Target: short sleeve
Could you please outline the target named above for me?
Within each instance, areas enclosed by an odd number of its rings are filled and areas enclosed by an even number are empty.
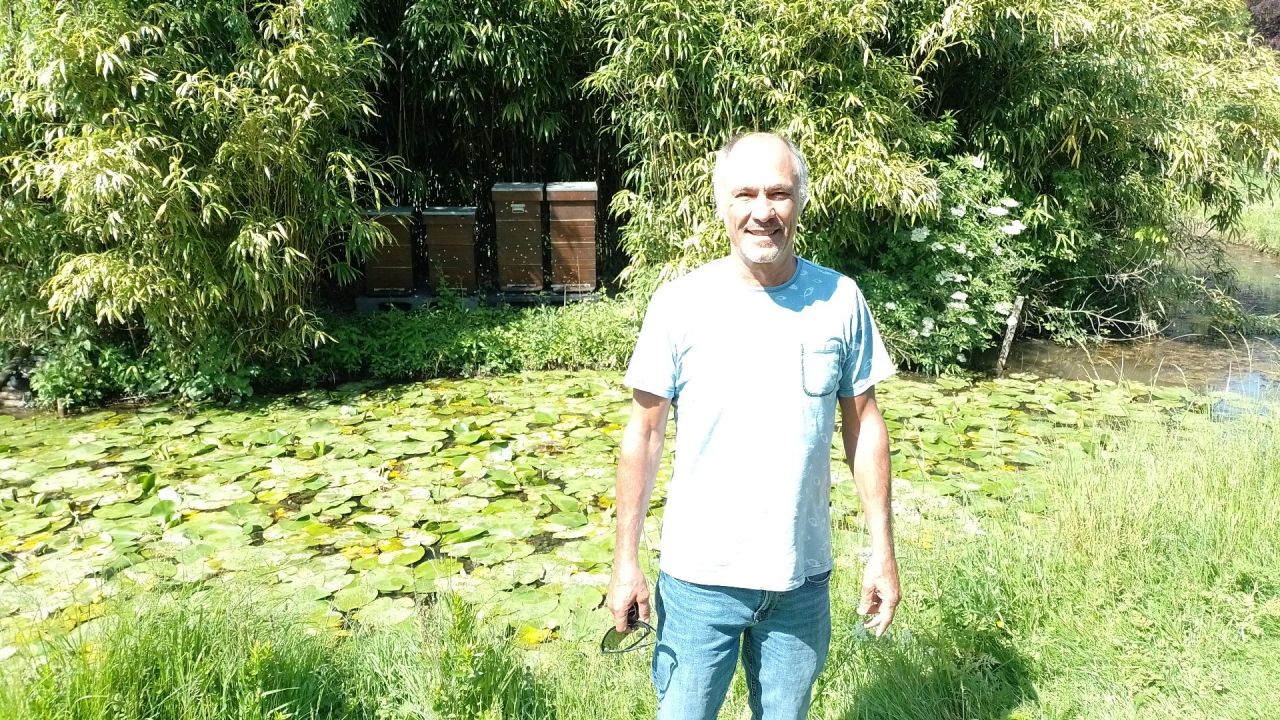
[[[878,383],[894,375],[896,369],[883,343],[867,303],[860,290],[854,289],[855,300],[852,315],[851,343],[842,373],[838,393],[840,397],[861,395]]]
[[[676,352],[673,340],[672,325],[674,319],[669,309],[668,293],[660,289],[651,300],[624,379],[624,384],[632,389],[639,390],[670,399],[675,396],[677,375]]]

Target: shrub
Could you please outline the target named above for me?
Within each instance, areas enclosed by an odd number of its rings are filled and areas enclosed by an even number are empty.
[[[958,369],[1003,332],[1018,295],[1037,268],[1020,216],[1023,208],[1017,200],[1001,194],[1005,184],[1001,174],[987,167],[981,155],[951,160],[939,171],[939,200],[947,207],[935,221],[922,221],[917,226],[884,233],[884,246],[872,269],[857,273],[867,295],[876,299],[873,306],[883,337],[896,353],[929,372],[943,372]]]
[[[77,325],[57,337],[31,377],[38,406],[79,409],[123,397],[139,400],[168,394],[183,402],[236,401],[259,392],[271,392],[358,380],[397,382],[438,377],[565,369],[623,369],[630,356],[643,310],[632,296],[563,306],[465,308],[456,296],[432,307],[411,312],[392,310],[369,315],[334,315],[323,318],[331,340],[309,351],[302,361],[234,367],[213,343],[175,362],[175,357],[119,334],[111,336]]]
[[[415,0],[407,4],[402,14],[387,13],[382,37],[396,63],[395,73],[401,87],[387,87],[388,95],[396,96],[397,112],[413,114],[412,126],[397,125],[396,149],[417,172],[434,182],[433,198],[447,197],[464,204],[485,203],[492,183],[499,180],[567,180],[595,177],[601,172],[601,143],[579,82],[596,64],[598,55],[591,20],[596,2],[535,1],[514,3],[497,0]],[[386,118],[394,125],[403,118]]]
[[[278,366],[265,369],[259,385],[276,388],[363,379],[390,382],[450,376],[561,369],[618,369],[626,366],[638,331],[641,310],[630,297],[555,307],[516,308],[504,306],[469,309],[454,301],[410,312],[391,310],[371,315],[336,316],[327,320],[333,340],[311,352],[307,361],[297,366]]]
[[[67,325],[132,331],[168,364],[186,367],[195,354],[211,374],[234,373],[252,362],[294,357],[326,339],[311,297],[321,278],[355,279],[353,265],[387,233],[358,213],[361,205],[378,203],[385,165],[352,139],[372,112],[367,86],[379,73],[379,53],[371,41],[349,33],[354,4],[295,0],[231,6],[211,0],[175,5],[113,0],[78,5],[21,1],[0,31],[0,101],[7,109],[0,127],[0,182],[7,188],[0,203],[0,343],[55,346]]]
[[[249,367],[302,364],[332,337],[315,296],[320,283],[351,284],[362,259],[386,234],[358,210],[384,201],[480,203],[479,228],[492,223],[482,201],[493,180],[596,178],[611,196],[612,217],[630,261],[623,278],[640,303],[657,284],[726,251],[710,195],[711,154],[730,134],[743,129],[781,130],[799,142],[811,160],[813,197],[797,241],[804,256],[860,278],[881,310],[892,350],[904,364],[943,371],[999,337],[1004,302],[1027,296],[1027,326],[1057,334],[1150,332],[1173,310],[1170,298],[1198,289],[1175,271],[1171,257],[1202,242],[1183,228],[1183,217],[1206,215],[1219,231],[1238,224],[1242,209],[1276,184],[1280,139],[1276,54],[1258,44],[1246,6],[1214,0],[842,0],[748,3],[725,0],[597,0],[520,3],[443,1],[384,6],[351,0],[279,0],[239,5],[207,0],[176,4],[107,0],[75,4],[19,0],[0,31],[0,253],[0,344],[47,350],[66,369],[79,351],[55,347],[62,337],[116,338],[123,333],[195,396],[243,391]],[[413,361],[376,360],[379,375],[488,371],[576,362],[534,311],[512,325],[505,314],[484,311],[466,320],[439,314],[429,354]],[[951,217],[958,196],[984,206],[1011,197],[1024,231],[1011,243],[992,219]],[[1259,28],[1271,27],[1274,2],[1253,2]],[[962,312],[926,335],[924,319]],[[588,355],[618,356],[603,335]],[[920,227],[934,234],[928,244],[909,241]],[[354,341],[331,357],[348,365]],[[517,324],[536,336],[511,337]]]

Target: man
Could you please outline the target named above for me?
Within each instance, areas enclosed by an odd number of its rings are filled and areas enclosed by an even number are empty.
[[[828,583],[832,567],[829,518],[830,448],[837,404],[842,416],[842,440],[862,501],[873,549],[864,576],[859,612],[874,615],[865,625],[879,637],[891,623],[900,594],[891,527],[887,430],[875,402],[874,385],[894,372],[860,291],[851,279],[794,256],[796,221],[808,200],[808,168],[798,148],[776,134],[754,133],[734,137],[717,154],[713,180],[717,206],[731,241],[731,253],[659,288],[650,305],[625,381],[633,390],[632,414],[624,434],[617,476],[617,538],[608,605],[621,632],[629,627],[629,611],[648,621],[651,595],[638,561],[639,540],[662,452],[669,408],[677,407],[675,463],[663,520],[660,569],[654,600],[659,624],[651,675],[659,698],[658,717],[687,720],[717,716],[741,650],[753,718],[776,720],[806,717],[812,685],[825,661],[830,635]]]

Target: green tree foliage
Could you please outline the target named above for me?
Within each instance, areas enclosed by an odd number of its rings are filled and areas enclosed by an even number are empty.
[[[351,139],[373,113],[367,86],[379,75],[380,57],[371,40],[350,35],[351,3],[295,0],[238,5],[210,1],[174,4],[105,0],[77,4],[31,0],[17,4],[7,29],[0,64],[0,101],[7,113],[0,130],[0,179],[7,191],[0,207],[0,342],[57,344],[68,325],[131,331],[183,376],[229,373],[251,361],[294,359],[326,338],[311,305],[318,282],[354,280],[353,266],[385,233],[359,215],[359,206],[378,202],[385,164]]]
[[[927,157],[946,148],[948,124],[915,112],[925,98],[904,57],[874,52],[872,43],[886,33],[891,4],[882,0],[780,3],[739,3],[720,0],[619,0],[603,4],[603,32],[608,50],[604,64],[586,82],[610,117],[609,127],[622,141],[627,164],[626,189],[613,198],[613,209],[627,218],[622,240],[632,259],[632,276],[643,288],[725,252],[724,232],[715,216],[709,181],[714,150],[736,131],[757,128],[784,131],[805,149],[812,173],[812,199],[803,221],[802,251],[822,263],[843,265],[842,259],[871,251],[871,224],[893,217],[911,218],[932,213],[938,206],[936,181],[928,176]]]
[[[936,2],[914,2],[916,19],[921,74],[942,108],[957,118],[957,139],[966,150],[984,153],[1007,173],[1011,192],[1029,202],[1026,218],[1043,271],[1028,279],[1040,292],[1041,311],[1054,309],[1086,319],[1095,331],[1118,325],[1141,330],[1164,313],[1168,260],[1190,240],[1182,223],[1189,214],[1206,211],[1220,228],[1233,224],[1257,188],[1250,186],[1254,173],[1274,178],[1280,151],[1280,98],[1274,54],[1250,41],[1249,17],[1241,5],[1211,1],[1110,2],[957,3],[935,16]]]
[[[515,3],[496,0],[415,0],[406,6],[402,20],[386,35],[390,53],[396,60],[398,86],[394,112],[412,112],[399,153],[441,188],[440,193],[470,203],[486,196],[493,180],[581,179],[579,173],[600,173],[599,142],[592,130],[593,118],[578,83],[596,65],[597,53],[592,46],[591,4],[577,0],[535,0]]]
[[[956,367],[1000,336],[1014,297],[1026,296],[1030,323],[1057,333],[1149,333],[1169,311],[1169,299],[1195,286],[1175,270],[1179,256],[1197,243],[1184,218],[1205,216],[1224,229],[1276,179],[1280,150],[1280,62],[1260,41],[1242,0],[546,0],[527,2],[273,0],[259,3],[17,0],[0,32],[0,344],[53,348],[58,388],[100,363],[126,368],[138,388],[163,387],[166,373],[194,379],[189,388],[244,387],[247,366],[311,357],[328,336],[316,313],[319,284],[354,280],[358,261],[382,234],[357,211],[381,201],[479,204],[484,236],[488,187],[495,180],[595,179],[620,188],[610,203],[630,265],[623,275],[636,296],[726,250],[709,187],[713,152],[732,132],[773,129],[795,138],[810,159],[812,200],[798,238],[802,254],[859,278],[899,360],[932,371]],[[122,337],[136,347],[132,355],[102,352]]]

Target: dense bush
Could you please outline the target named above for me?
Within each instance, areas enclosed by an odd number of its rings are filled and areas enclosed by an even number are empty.
[[[1006,184],[1002,175],[987,166],[981,155],[947,161],[938,172],[939,195],[948,207],[934,219],[921,219],[915,227],[900,229],[885,239],[885,246],[878,251],[875,268],[858,274],[859,281],[872,302],[883,337],[896,353],[928,371],[940,371],[970,362],[969,352],[984,347],[1004,330],[1018,295],[1039,267],[1020,216],[1023,211],[1020,201],[1002,194]]]
[[[60,335],[52,353],[45,357],[31,379],[38,405],[66,410],[95,405],[112,398],[143,398],[169,393],[186,402],[243,398],[258,393],[328,385],[360,379],[389,382],[538,370],[623,369],[630,355],[643,311],[631,297],[557,307],[483,307],[468,309],[456,297],[429,308],[412,311],[390,310],[370,315],[327,315],[322,318],[332,340],[312,350],[304,361],[246,365],[234,370],[197,366],[176,374],[160,355],[125,337],[87,334],[91,331],[76,327],[69,338]]]
[[[811,200],[802,221],[799,250],[817,262],[847,269],[850,260],[876,250],[876,227],[930,215],[938,208],[937,185],[930,175],[927,159],[948,149],[951,123],[918,111],[928,98],[913,75],[910,59],[899,53],[874,52],[874,43],[887,34],[892,2],[739,3],[713,0],[673,3],[663,0],[617,0],[602,4],[603,33],[609,49],[601,68],[585,81],[611,119],[609,127],[624,145],[628,188],[613,198],[613,209],[626,218],[622,239],[633,262],[628,272],[634,286],[644,289],[727,251],[722,224],[715,218],[710,186],[712,154],[731,134],[742,129],[771,129],[786,132],[804,149],[811,169]]]
[[[31,374],[31,384],[37,406],[64,411],[94,406],[113,399],[138,400],[170,393],[185,402],[238,399],[253,394],[255,379],[261,371],[258,365],[227,366],[221,363],[212,365],[201,362],[198,358],[175,367],[174,361],[155,347],[131,338],[127,334],[102,332],[88,325],[72,325],[54,330],[46,355],[33,358],[39,363]]]
[[[728,133],[746,127],[787,131],[810,154],[814,200],[802,223],[800,249],[808,256],[865,279],[873,301],[911,310],[886,317],[892,348],[902,360],[934,370],[990,343],[1014,294],[1028,295],[1030,321],[1057,332],[1146,332],[1166,315],[1170,249],[1185,241],[1181,218],[1192,209],[1205,209],[1221,227],[1235,222],[1245,201],[1258,190],[1251,172],[1274,178],[1280,145],[1280,101],[1273,53],[1249,43],[1250,23],[1243,5],[1201,0],[1075,2],[891,0],[746,4],[715,0],[618,0],[603,5],[608,55],[587,83],[606,108],[627,155],[629,189],[614,198],[637,287],[650,286],[724,250],[708,191],[711,153]],[[974,202],[967,180],[954,176],[955,158],[969,156],[986,168],[981,205],[1006,197],[1021,202],[1022,232],[1010,257],[980,257],[1000,236],[975,242],[978,225],[949,218],[950,208]],[[932,331],[955,292],[969,296],[969,328]],[[907,243],[909,229],[928,227],[932,242]],[[964,246],[964,254],[934,250]]]
[[[595,67],[597,53],[592,46],[591,3],[542,0],[512,3],[501,0],[410,0],[401,17],[387,17],[386,44],[396,63],[396,88],[387,87],[396,111],[410,113],[393,149],[432,184],[433,201],[445,198],[465,204],[483,204],[494,181],[528,180],[535,181],[582,179],[600,174],[600,142],[593,130],[592,108],[585,100],[578,82]]]
[[[101,328],[132,332],[177,375],[233,372],[251,363],[295,358],[326,339],[314,307],[315,288],[326,279],[353,280],[355,264],[386,232],[360,215],[359,206],[378,202],[383,163],[351,139],[373,112],[367,86],[379,75],[379,49],[370,41],[347,32],[355,9],[350,3],[289,1],[237,5],[208,1],[176,4],[105,0],[76,5],[30,0],[17,3],[0,31],[0,184],[0,343],[42,345],[62,358],[61,337],[90,338]]]
[[[1141,2],[1113,1],[1102,3],[1021,3],[1007,9],[977,2],[962,12],[932,20],[922,36],[937,54],[926,65],[925,78],[958,121],[958,136],[971,149],[986,153],[1007,171],[1012,193],[1028,201],[1025,217],[1042,271],[1029,279],[1028,291],[1037,306],[1032,319],[1079,326],[1098,332],[1147,332],[1169,313],[1167,288],[1179,286],[1167,263],[1180,245],[1204,242],[1187,234],[1182,221],[1188,212],[1205,211],[1220,228],[1238,222],[1240,211],[1257,189],[1251,174],[1256,169],[1274,180],[1277,142],[1280,138],[1280,95],[1274,83],[1277,67],[1274,53],[1250,44],[1249,18],[1241,5],[1214,0]]]

